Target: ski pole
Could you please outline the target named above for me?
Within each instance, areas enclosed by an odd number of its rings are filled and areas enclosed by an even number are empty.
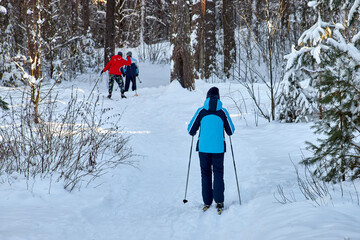
[[[187,178],[186,183],[185,194],[184,201],[183,199],[184,204],[188,202],[188,200],[186,198],[188,185],[189,175],[190,168],[191,162],[191,158],[192,152],[193,142],[194,136],[192,136],[191,146],[190,151],[189,161],[188,165]]]
[[[93,88],[90,93],[88,99],[87,97],[87,101],[88,101],[94,90],[98,83],[101,78],[102,73],[100,73],[100,75]]]
[[[229,136],[231,148],[232,155],[234,168],[236,180],[237,186],[237,188],[239,200],[240,206],[241,204],[241,200],[239,186],[237,173],[235,161],[233,149],[231,138],[231,136]]]
[[[136,77],[138,78],[140,83],[142,83],[142,82],[138,76]]]

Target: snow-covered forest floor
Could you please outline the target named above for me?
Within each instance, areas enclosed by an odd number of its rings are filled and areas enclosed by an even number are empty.
[[[112,100],[107,100],[107,77],[103,76],[94,92],[101,95],[105,106],[113,109],[105,114],[122,113],[120,124],[125,134],[131,135],[129,144],[133,150],[132,165],[121,165],[92,182],[89,186],[70,192],[63,189],[63,184],[45,180],[27,183],[23,177],[16,175],[9,177],[1,176],[0,221],[0,240],[136,240],[204,239],[289,240],[311,239],[342,240],[360,240],[360,210],[358,196],[353,185],[349,183],[343,184],[343,195],[339,186],[329,185],[329,196],[316,200],[321,204],[306,199],[299,189],[297,177],[293,163],[298,167],[300,176],[304,174],[303,167],[297,164],[306,153],[304,141],[316,141],[310,128],[312,123],[288,124],[275,122],[269,123],[260,118],[257,127],[251,101],[247,96],[246,90],[238,83],[219,83],[213,84],[196,81],[196,90],[191,92],[184,89],[176,82],[169,84],[169,66],[140,63],[140,76],[142,83],[138,83],[138,98],[131,92],[127,93],[128,99],[121,99],[116,84]],[[225,156],[225,210],[221,216],[217,215],[215,207],[203,214],[200,181],[200,170],[197,153],[193,150],[187,198],[189,203],[183,203],[191,139],[186,130],[188,124],[198,107],[202,106],[208,89],[213,86],[219,87],[222,101],[232,117],[236,130],[232,138],[239,179],[242,205],[239,204],[229,140],[226,137],[228,150]],[[97,79],[97,75],[84,74],[73,82],[64,82],[56,87],[60,100],[68,101],[72,85],[79,94],[88,96]],[[280,204],[279,186],[292,203]],[[7,88],[1,88],[1,96],[15,95],[20,93]],[[235,106],[233,97],[241,103],[241,114]],[[358,181],[355,185],[360,192],[360,185]],[[266,93],[262,93],[264,98],[266,102]],[[239,90],[244,98],[240,98]]]

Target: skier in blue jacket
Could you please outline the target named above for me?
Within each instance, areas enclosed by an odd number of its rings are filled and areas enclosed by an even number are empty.
[[[199,153],[200,164],[201,168],[202,190],[202,194],[204,205],[203,211],[208,210],[214,199],[217,204],[216,206],[220,211],[224,206],[224,192],[225,188],[224,181],[224,152],[226,151],[224,131],[229,135],[234,134],[235,129],[229,114],[226,109],[222,107],[222,103],[220,100],[219,89],[216,87],[212,87],[208,91],[204,106],[198,109],[188,126],[188,131],[190,135],[194,136],[199,128],[200,128],[199,136],[196,149]],[[212,186],[212,171],[214,174],[214,182]]]
[[[136,78],[139,74],[139,68],[136,59],[132,57],[132,52],[130,51],[128,52],[127,53],[127,57],[128,55],[131,59],[131,65],[127,66],[126,65],[125,72],[126,77],[125,84],[125,92],[127,92],[128,91],[130,86],[130,81],[132,84],[132,91],[135,91],[136,97],[137,95],[137,91],[136,93],[137,88],[136,83]]]

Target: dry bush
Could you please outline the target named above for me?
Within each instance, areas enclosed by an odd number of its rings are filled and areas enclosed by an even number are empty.
[[[20,107],[16,107],[12,101],[11,110],[1,117],[0,136],[1,141],[0,150],[0,175],[10,175],[16,172],[28,178],[54,179],[64,181],[64,188],[72,191],[76,186],[80,187],[82,182],[89,182],[102,175],[109,169],[114,168],[120,164],[129,163],[128,159],[132,156],[132,151],[128,144],[128,137],[123,136],[119,128],[120,114],[116,115],[111,119],[104,119],[104,114],[112,110],[101,107],[98,97],[90,103],[79,99],[73,93],[65,108],[59,108],[59,102],[56,97],[43,104],[39,123],[34,122],[29,101],[23,95]],[[115,116],[118,120],[116,122],[112,121]]]
[[[325,206],[329,204],[333,204],[334,199],[332,195],[333,193],[337,198],[339,194],[344,199],[344,189],[342,184],[335,185],[318,178],[309,167],[308,165],[305,165],[303,174],[300,174],[297,165],[291,161],[294,167],[297,179],[298,188],[305,199],[311,201],[314,206]],[[277,185],[277,193],[274,193],[274,197],[278,203],[285,204],[290,203],[297,202],[294,192],[285,193],[284,189],[281,185]],[[347,188],[349,196],[350,196],[348,201],[352,202],[353,204],[360,205],[360,197],[356,186],[355,181],[350,181],[352,182],[347,183]],[[353,186],[353,190],[349,189],[350,184],[349,183]]]

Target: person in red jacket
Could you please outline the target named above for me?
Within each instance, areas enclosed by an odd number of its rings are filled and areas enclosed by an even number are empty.
[[[123,66],[130,66],[131,64],[131,59],[128,55],[127,60],[123,59],[122,54],[122,52],[118,52],[118,54],[113,56],[110,61],[106,64],[105,68],[102,71],[102,73],[107,71],[108,69],[109,71],[109,76],[110,74],[109,83],[109,93],[108,98],[110,99],[112,95],[114,81],[116,81],[118,84],[121,91],[121,97],[123,98],[127,98],[124,94],[124,83],[122,75],[123,75],[122,70]]]

